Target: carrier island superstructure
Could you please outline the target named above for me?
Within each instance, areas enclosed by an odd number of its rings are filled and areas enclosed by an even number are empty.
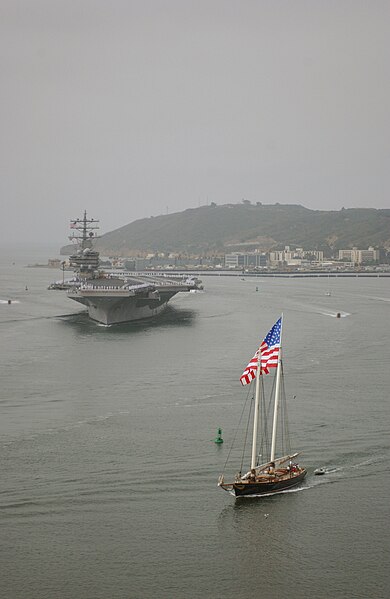
[[[77,274],[76,281],[68,291],[68,297],[86,306],[90,318],[106,325],[121,323],[149,318],[156,316],[166,307],[168,301],[179,292],[187,292],[201,288],[199,280],[188,275],[176,277],[172,276],[131,273],[122,272],[118,274],[103,271],[99,269],[99,253],[94,248],[94,240],[97,239],[98,220],[88,219],[85,210],[83,219],[76,219],[71,221],[70,226],[72,233],[69,238],[72,242],[77,244],[77,251],[70,256],[69,261]]]

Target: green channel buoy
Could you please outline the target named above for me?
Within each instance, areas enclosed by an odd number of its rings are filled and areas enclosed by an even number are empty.
[[[213,441],[217,444],[221,444],[223,443],[222,434],[222,429],[220,428],[218,428],[218,434],[217,438]]]

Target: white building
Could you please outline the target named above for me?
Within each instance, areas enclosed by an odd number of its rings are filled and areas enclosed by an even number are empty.
[[[261,267],[265,267],[267,264],[267,257],[265,253],[251,252],[242,253],[238,252],[232,252],[234,253],[225,254],[225,267],[230,268],[241,268],[254,267],[252,268]]]
[[[302,248],[297,248],[291,251],[290,246],[285,246],[285,249],[281,251],[276,251],[270,252],[270,263],[273,264],[285,263],[288,265],[296,265],[308,260],[310,261],[314,261],[319,263],[323,262],[323,251],[313,250],[305,250]]]
[[[369,262],[375,262],[379,261],[380,254],[379,250],[376,250],[372,247],[367,248],[369,249],[363,250],[355,247],[350,249],[339,250],[339,260],[347,261],[356,264],[361,264]]]

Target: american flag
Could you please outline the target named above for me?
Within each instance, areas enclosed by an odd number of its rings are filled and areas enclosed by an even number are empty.
[[[242,385],[250,384],[256,375],[258,365],[259,355],[261,367],[260,374],[268,374],[270,368],[274,368],[277,367],[281,340],[282,317],[281,316],[268,333],[253,357],[250,361],[240,378]]]

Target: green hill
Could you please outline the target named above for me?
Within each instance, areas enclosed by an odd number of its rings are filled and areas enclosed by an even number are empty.
[[[327,256],[337,249],[353,247],[365,248],[370,245],[378,247],[390,247],[390,209],[343,209],[339,211],[313,211],[298,205],[268,205],[243,203],[218,206],[214,204],[172,214],[142,219],[105,234],[97,241],[96,246],[103,255],[132,255],[155,252],[175,252],[189,254],[221,254],[232,251],[258,248],[264,251],[278,248],[282,248],[286,245],[302,247],[306,249],[322,249]]]

